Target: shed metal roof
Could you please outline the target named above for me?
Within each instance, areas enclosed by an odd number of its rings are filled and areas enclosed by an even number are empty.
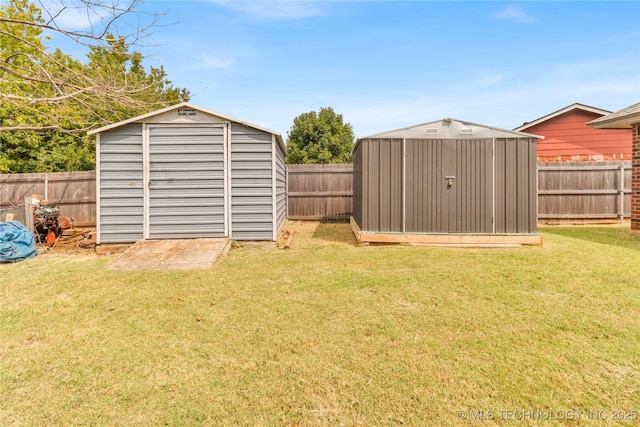
[[[123,126],[132,123],[137,123],[144,122],[146,119],[175,110],[183,108],[187,108],[197,110],[203,113],[218,117],[226,121],[236,123],[265,132],[275,135],[276,139],[286,155],[287,153],[286,147],[281,134],[275,131],[241,120],[192,104],[188,102],[184,102],[175,105],[141,115],[119,122],[115,123],[96,129],[92,130],[87,133],[89,135],[97,134],[103,132]]]
[[[563,114],[575,110],[581,110],[601,115],[602,116],[611,113],[611,111],[598,108],[579,103],[575,103],[568,106],[534,120],[534,121],[524,123],[520,126],[514,129],[516,131],[524,131],[527,129],[546,121]]]
[[[591,126],[596,129],[631,129],[633,124],[640,123],[640,102],[639,102],[607,115],[588,122],[587,125]]]
[[[353,150],[355,152],[362,139],[381,138],[404,138],[427,139],[473,139],[496,138],[529,138],[544,139],[544,136],[537,135],[494,127],[450,118],[440,120],[402,128],[358,138]]]

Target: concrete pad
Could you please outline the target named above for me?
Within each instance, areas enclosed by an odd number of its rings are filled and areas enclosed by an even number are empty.
[[[203,238],[201,239],[159,240],[145,240],[139,241],[126,250],[118,259],[107,267],[111,270],[152,270],[175,269],[202,269],[211,268],[218,258],[226,254],[229,250],[231,245],[229,239],[223,238],[217,239]]]

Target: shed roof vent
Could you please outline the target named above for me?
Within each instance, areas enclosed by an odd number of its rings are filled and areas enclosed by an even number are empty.
[[[426,134],[430,135],[434,135],[439,134],[439,129],[437,128],[426,128],[425,131]]]
[[[473,128],[460,128],[459,134],[460,133],[462,135],[469,135],[473,134],[474,131]]]

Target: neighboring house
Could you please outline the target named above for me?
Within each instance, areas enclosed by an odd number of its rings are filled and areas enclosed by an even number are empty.
[[[640,234],[640,103],[636,103],[628,107],[589,122],[588,125],[596,129],[625,129],[631,131],[632,135],[632,158],[631,211],[631,229]]]
[[[515,131],[531,133],[544,136],[544,140],[538,141],[537,154],[539,162],[631,160],[631,129],[614,129],[598,130],[586,125],[587,123],[611,113],[610,111],[576,103],[571,105],[520,126]]]

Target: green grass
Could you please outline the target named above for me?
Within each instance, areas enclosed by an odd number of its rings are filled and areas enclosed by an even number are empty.
[[[640,240],[623,227],[544,228],[545,246],[513,249],[464,249],[397,246],[355,246],[347,224],[294,224],[298,231],[292,249],[239,247],[210,270],[123,272],[105,270],[114,257],[99,257],[86,253],[46,255],[26,262],[0,266],[0,425],[184,425],[313,426],[478,425],[458,418],[457,411],[485,411],[486,425],[600,425],[602,421],[516,420],[501,419],[499,410],[589,410],[593,411],[640,410]]]

